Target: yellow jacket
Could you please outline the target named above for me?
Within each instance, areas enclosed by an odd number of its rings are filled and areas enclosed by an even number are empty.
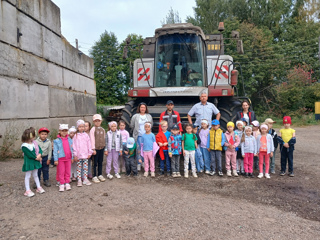
[[[222,151],[222,146],[224,145],[225,139],[223,132],[220,128],[216,130],[215,131],[212,127],[211,130],[209,132],[207,146],[207,148],[210,148],[212,150],[217,150]]]

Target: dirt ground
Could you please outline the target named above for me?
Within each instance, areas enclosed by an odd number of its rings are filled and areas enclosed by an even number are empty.
[[[5,162],[0,162],[0,239],[158,239],[320,239],[320,183],[319,179],[320,162],[317,148],[320,147],[319,126],[312,126],[305,128],[296,128],[297,141],[294,160],[295,177],[279,177],[280,157],[279,150],[276,154],[276,166],[277,174],[268,179],[248,179],[243,177],[231,178],[200,174],[198,179],[191,178],[187,179],[158,176],[154,179],[146,178],[141,174],[137,177],[124,177],[89,186],[77,187],[72,182],[72,191],[59,193],[58,188],[54,186],[45,189],[46,193],[29,198],[24,197],[24,173],[21,172],[22,160],[12,160]],[[51,183],[54,183],[55,168],[50,168]]]

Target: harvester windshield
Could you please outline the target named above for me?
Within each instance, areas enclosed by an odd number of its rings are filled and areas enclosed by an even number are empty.
[[[157,39],[155,65],[156,63],[155,83],[155,87],[181,87],[198,86],[200,87],[205,86],[204,80],[203,47],[200,37],[194,34],[179,34],[174,34],[161,36]]]

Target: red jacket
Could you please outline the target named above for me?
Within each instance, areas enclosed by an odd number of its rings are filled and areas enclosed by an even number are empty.
[[[173,110],[172,114],[173,124],[177,124],[179,127],[180,132],[184,132],[183,131],[181,123],[180,114],[178,112]],[[168,116],[169,116],[167,112],[167,110],[161,113],[159,122],[163,121],[161,120],[166,120],[166,121],[168,120]],[[161,126],[159,123],[159,132],[162,132]],[[168,128],[168,132],[169,131],[172,129]]]
[[[159,143],[159,142],[162,143],[168,142],[168,141],[164,133],[162,131],[160,132],[156,135],[156,142]],[[162,161],[163,160],[165,159],[164,155],[163,150],[168,150],[168,145],[166,146],[161,146],[159,150],[159,154]]]

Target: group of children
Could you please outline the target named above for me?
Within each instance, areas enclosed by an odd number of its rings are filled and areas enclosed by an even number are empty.
[[[219,120],[214,119],[210,130],[208,120],[202,119],[200,128],[189,123],[185,125],[185,133],[181,133],[177,124],[173,125],[168,132],[168,122],[164,120],[160,122],[161,130],[156,136],[151,132],[152,125],[149,121],[144,124],[144,132],[140,146],[129,134],[125,129],[125,121],[120,121],[119,126],[115,121],[109,122],[109,131],[105,131],[101,126],[102,116],[96,113],[93,117],[93,126],[90,130],[91,124],[82,120],[78,120],[75,127],[68,129],[68,124],[59,124],[59,134],[52,144],[48,137],[50,131],[46,128],[39,128],[39,137],[35,140],[35,128],[30,128],[25,130],[22,136],[22,144],[21,148],[24,154],[24,163],[21,171],[26,172],[25,179],[26,191],[24,195],[28,197],[35,196],[30,187],[30,176],[34,177],[36,192],[41,193],[45,191],[40,184],[40,177],[42,172],[45,187],[50,187],[49,176],[49,165],[53,156],[53,162],[57,167],[56,181],[60,192],[71,190],[70,180],[77,181],[77,186],[90,185],[89,177],[95,184],[106,180],[102,174],[102,169],[104,154],[107,158],[106,169],[106,175],[108,179],[112,179],[111,168],[113,167],[116,178],[121,178],[120,173],[121,165],[127,176],[138,174],[137,164],[144,163],[144,177],[155,177],[155,157],[158,151],[160,158],[160,175],[165,174],[165,166],[168,176],[181,177],[180,170],[180,154],[184,156],[184,177],[188,178],[190,169],[193,177],[198,177],[196,173],[205,171],[206,174],[223,176],[222,167],[222,151],[225,150],[225,157],[227,176],[237,176],[241,174],[247,177],[253,177],[254,158],[258,165],[259,173],[258,178],[270,178],[269,165],[271,168],[270,172],[274,174],[274,153],[279,141],[281,150],[281,176],[285,175],[287,159],[289,167],[289,175],[293,177],[293,153],[295,141],[295,132],[291,127],[291,117],[283,117],[284,129],[280,129],[280,136],[272,129],[273,119],[267,119],[260,125],[258,121],[253,121],[251,126],[243,119],[237,121],[236,125],[232,122],[227,122],[227,130],[224,134],[221,129]]]

